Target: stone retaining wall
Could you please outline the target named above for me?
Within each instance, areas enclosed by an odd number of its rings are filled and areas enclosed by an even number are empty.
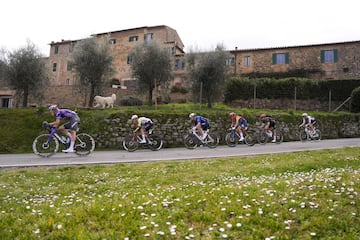
[[[187,117],[176,115],[166,116],[148,116],[155,121],[154,133],[161,136],[165,143],[165,147],[179,147],[183,146],[183,137],[187,132],[191,125]],[[358,115],[341,115],[325,119],[318,119],[319,122],[318,127],[322,132],[323,139],[339,138],[358,137],[360,136],[359,126],[360,124],[360,119]],[[98,133],[93,134],[97,144],[97,148],[113,148],[118,149],[122,148],[122,141],[127,134],[131,131],[132,127],[128,119],[124,117],[118,117],[110,119],[105,119],[103,123],[104,125],[103,131]],[[276,118],[277,120],[277,128],[283,132],[284,136],[284,141],[295,141],[299,140],[299,130],[298,126],[302,118],[298,116],[281,116]],[[211,122],[211,127],[210,131],[216,132],[221,137],[221,144],[224,144],[224,136],[226,135],[229,124],[229,119],[225,116],[213,116],[209,118]],[[254,120],[253,122],[249,121],[250,128],[254,129],[260,124]]]

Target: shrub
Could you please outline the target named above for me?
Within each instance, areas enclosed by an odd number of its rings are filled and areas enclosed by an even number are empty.
[[[120,105],[125,106],[139,106],[143,104],[141,100],[137,98],[131,97],[132,96],[128,97],[127,97],[121,100],[120,101]]]
[[[354,89],[351,94],[351,109],[350,107],[351,112],[360,112],[360,87],[358,87]]]

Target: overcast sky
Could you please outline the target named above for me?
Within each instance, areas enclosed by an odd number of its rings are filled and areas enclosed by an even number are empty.
[[[205,50],[211,50],[218,44],[223,44],[228,51],[236,48],[243,49],[291,46],[360,40],[360,17],[358,0],[213,0],[184,0],[180,1],[162,0],[63,0],[59,1],[39,0],[3,0],[1,4],[0,17],[1,28],[0,47],[12,51],[26,45],[28,40],[36,45],[45,56],[49,55],[50,46],[48,45],[51,41],[74,40],[85,38],[93,34],[147,26],[166,25],[176,30],[185,45],[185,51],[190,49]]]

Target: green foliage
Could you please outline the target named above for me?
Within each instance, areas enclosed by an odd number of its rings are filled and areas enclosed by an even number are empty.
[[[108,78],[114,71],[112,64],[113,58],[110,52],[108,41],[107,39],[97,39],[94,37],[92,38],[84,39],[76,45],[73,55],[73,64],[76,71],[80,78],[80,83],[78,87],[86,93],[89,93],[89,101],[88,106],[93,106],[93,100],[95,95],[102,95],[102,90]]]
[[[146,42],[139,46],[133,51],[132,56],[133,56],[131,65],[132,71],[133,76],[137,79],[138,89],[142,94],[147,90],[148,100],[148,105],[152,107],[153,101],[153,90],[156,89],[157,91],[160,86],[166,86],[171,79],[172,71],[172,65],[170,56],[166,50],[161,48],[157,43],[153,42]]]
[[[142,101],[140,99],[133,97],[129,96],[129,97],[124,98],[120,100],[120,105],[123,106],[138,106],[142,105]]]
[[[172,87],[170,91],[172,93],[179,93],[184,94],[188,93],[188,91],[185,87],[177,86],[176,85]]]
[[[16,50],[9,54],[9,62],[6,75],[8,80],[11,87],[17,91],[18,96],[22,98],[22,106],[26,107],[28,103],[28,97],[31,96],[41,101],[43,95],[43,91],[49,83],[49,79],[47,74],[48,70],[45,65],[45,61],[43,57],[39,51],[34,44],[28,42],[27,46]]]
[[[191,84],[192,95],[194,100],[197,101],[205,99],[208,108],[212,108],[212,103],[218,100],[222,96],[223,92],[223,84],[225,80],[227,71],[226,60],[228,57],[228,53],[222,49],[224,47],[218,46],[215,51],[210,52],[196,53],[190,53],[187,57],[187,77]],[[202,93],[202,96],[199,95]]]
[[[286,78],[282,79],[262,78],[253,79],[249,78],[244,78],[234,77],[226,80],[225,85],[224,102],[229,103],[237,99],[244,99],[246,100],[254,98],[254,92],[256,92],[256,98],[262,99],[266,98],[269,99],[290,98],[290,99],[295,97],[295,87],[296,89],[296,99],[315,99],[324,101],[328,100],[330,92],[331,90],[331,99],[335,101],[342,101],[349,97],[353,89],[360,85],[360,80],[331,80],[327,81],[325,80],[319,81],[310,79],[298,78]]]
[[[358,87],[354,89],[351,94],[351,112],[360,112],[360,87]]]

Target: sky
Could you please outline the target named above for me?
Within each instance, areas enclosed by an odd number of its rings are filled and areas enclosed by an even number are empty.
[[[49,43],[63,40],[76,40],[89,37],[93,34],[149,26],[166,25],[176,30],[185,45],[185,51],[193,50],[206,51],[212,50],[219,44],[223,45],[227,50],[240,49],[266,48],[317,44],[360,40],[360,17],[358,0],[213,0],[184,0],[180,1],[162,0],[63,0],[59,1],[39,0],[3,0],[1,4],[0,17],[1,28],[0,37],[0,49],[11,51],[24,47],[29,42],[33,43],[44,56],[48,56],[50,49]]]

